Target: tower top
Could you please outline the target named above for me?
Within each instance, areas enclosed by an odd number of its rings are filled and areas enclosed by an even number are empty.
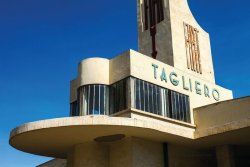
[[[200,78],[210,82],[215,83],[214,72],[211,51],[209,34],[202,29],[193,16],[188,5],[187,0],[137,0],[138,26],[138,40],[139,50],[141,53],[151,57]]]

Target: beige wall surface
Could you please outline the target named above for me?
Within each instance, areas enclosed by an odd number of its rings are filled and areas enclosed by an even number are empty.
[[[237,129],[245,128],[250,126],[250,97],[247,97],[243,98],[237,99],[221,102],[217,104],[210,105],[194,109],[194,115],[195,123],[197,126],[197,128],[195,132],[195,136],[196,138],[209,135],[221,133],[234,130]]]
[[[70,83],[70,103],[75,102],[77,99],[77,95],[78,81],[76,78],[75,80],[71,80]]]
[[[109,158],[110,162],[110,167],[118,167],[116,166],[123,167],[131,167],[133,163],[133,149],[132,138],[127,138],[117,142],[113,142],[110,146]]]
[[[109,167],[109,154],[108,156],[109,151],[108,147],[106,145],[102,145],[97,143],[92,143],[94,142],[90,143],[86,143],[77,145],[73,148],[73,152],[69,153],[73,155],[69,155],[67,167]]]
[[[164,166],[164,162],[163,151],[162,143],[156,142],[154,142],[137,138],[133,138],[133,167],[162,167]]]
[[[101,143],[93,143],[95,142],[86,143],[75,146],[72,152],[68,156],[68,162],[67,167],[153,167],[163,167],[163,151],[161,143],[154,142],[133,137],[129,137],[119,141],[115,142]],[[74,161],[72,164],[72,156]]]

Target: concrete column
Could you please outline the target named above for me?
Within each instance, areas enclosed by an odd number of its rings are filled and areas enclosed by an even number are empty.
[[[109,151],[108,146],[96,143],[86,143],[84,144],[78,145],[74,147],[74,148],[68,155],[68,160],[67,167],[109,167]]]
[[[132,160],[133,162],[132,155],[133,151],[132,147],[133,147],[132,143],[131,138],[128,138],[121,141],[115,142],[110,145],[110,157],[109,155],[110,161],[110,167],[132,167]]]
[[[162,143],[154,142],[141,139],[132,137],[124,140],[111,145],[110,150],[110,167],[164,167],[164,163],[163,152]]]
[[[216,149],[217,165],[217,167],[235,167],[234,154],[233,149],[232,147],[228,145],[223,145],[225,146],[218,146]]]
[[[120,141],[107,143],[106,144],[102,143],[94,143],[96,142],[87,143],[75,146],[68,154],[67,159],[67,167],[164,167],[164,157],[162,143],[158,142],[154,142],[132,137],[130,137]]]

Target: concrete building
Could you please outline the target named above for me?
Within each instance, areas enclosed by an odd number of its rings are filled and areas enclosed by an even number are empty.
[[[78,76],[71,83],[70,105],[71,103],[70,117],[64,118],[45,120],[25,124],[14,129],[10,136],[10,144],[17,149],[37,155],[56,158],[38,167],[185,167],[250,167],[250,97],[234,99],[232,91],[216,85],[215,81],[209,36],[199,25],[195,20],[190,11],[186,0],[137,0],[138,18],[139,52],[130,50],[110,60],[101,58],[92,58],[81,61],[78,67]]]

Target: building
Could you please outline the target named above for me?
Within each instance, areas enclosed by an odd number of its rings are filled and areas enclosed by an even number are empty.
[[[179,1],[173,0],[137,0],[138,18],[138,34],[139,52],[130,50],[110,60],[101,58],[91,58],[79,62],[77,78],[71,81],[70,108],[70,117],[39,121],[19,126],[10,133],[10,144],[17,149],[37,155],[41,155],[56,158],[51,161],[39,166],[42,167],[142,167],[250,167],[250,98],[233,99],[232,91],[216,85],[215,81],[209,36],[199,25],[191,14],[186,0]]]

